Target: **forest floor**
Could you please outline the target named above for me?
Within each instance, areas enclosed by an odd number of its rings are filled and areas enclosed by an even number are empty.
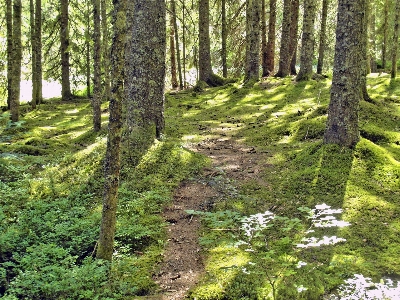
[[[215,202],[223,200],[227,192],[224,182],[228,181],[239,185],[249,180],[256,180],[261,186],[269,186],[261,177],[259,173],[269,167],[265,164],[267,152],[259,152],[253,147],[246,146],[238,143],[234,140],[222,136],[215,139],[208,139],[202,142],[189,145],[190,149],[211,158],[212,166],[205,169],[201,177],[196,180],[183,182],[175,192],[173,204],[164,210],[163,217],[168,225],[168,243],[163,255],[164,260],[160,267],[160,271],[155,275],[155,280],[163,290],[163,295],[158,299],[173,300],[184,299],[188,291],[197,284],[204,273],[204,266],[201,248],[198,242],[200,234],[200,221],[198,216],[188,215],[184,210],[207,211],[212,210]],[[222,185],[220,180],[215,180],[218,176],[223,176]]]

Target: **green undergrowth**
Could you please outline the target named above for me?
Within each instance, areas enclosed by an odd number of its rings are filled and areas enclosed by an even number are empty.
[[[102,130],[96,134],[92,129],[90,101],[83,99],[65,103],[55,99],[44,104],[32,112],[26,105],[20,108],[24,113],[19,123],[8,122],[9,115],[5,112],[0,119],[0,296],[4,299],[129,299],[137,295],[143,295],[156,292],[158,288],[151,278],[156,265],[160,260],[165,241],[164,223],[160,216],[163,207],[170,202],[172,192],[182,180],[194,176],[207,163],[206,159],[182,147],[177,139],[167,139],[150,143],[148,149],[140,149],[140,153],[133,153],[137,160],[133,162],[128,156],[124,155],[120,190],[114,259],[110,269],[108,264],[94,259],[101,218],[103,187],[103,161],[106,147],[107,103],[103,103]],[[124,149],[123,154],[132,153],[138,150]]]
[[[400,273],[398,255],[400,248],[400,88],[399,79],[391,80],[388,75],[375,75],[368,76],[368,91],[373,101],[360,103],[360,141],[353,151],[333,145],[323,145],[322,140],[326,122],[330,83],[330,79],[296,83],[289,78],[283,79],[270,78],[249,88],[234,84],[208,89],[201,93],[190,91],[167,95],[167,135],[179,137],[187,144],[198,143],[207,139],[218,138],[233,139],[255,147],[257,152],[265,153],[265,169],[262,175],[265,185],[261,185],[255,180],[229,183],[236,192],[216,204],[212,212],[202,215],[204,230],[200,239],[206,259],[206,276],[190,293],[192,299],[274,299],[272,290],[276,291],[275,299],[319,299],[324,295],[337,294],[339,286],[347,279],[359,273],[377,283],[384,278],[397,279]],[[297,208],[302,207],[312,208],[322,203],[344,211],[338,217],[352,225],[341,228],[326,228],[314,231],[316,237],[335,236],[345,239],[345,242],[308,249],[298,249],[292,244],[298,240],[309,221]],[[270,210],[275,216],[302,220],[303,228],[286,233],[263,232],[263,246],[256,251],[248,251],[237,245],[241,231],[241,220],[246,216],[252,216]],[[296,269],[292,265],[301,261],[307,262],[308,267]],[[341,286],[342,293],[355,293],[351,288]],[[281,248],[275,246],[288,236]],[[269,276],[275,280],[273,289]]]

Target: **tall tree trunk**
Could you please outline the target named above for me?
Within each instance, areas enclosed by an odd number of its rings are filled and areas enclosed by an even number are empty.
[[[108,20],[107,16],[108,4],[108,0],[101,0],[100,4],[101,6],[101,17],[102,39],[102,51],[101,49],[102,56],[102,60],[104,84],[103,94],[102,99],[107,102],[110,98],[110,58],[109,39]]]
[[[183,83],[185,89],[187,87],[186,78],[186,31],[185,14],[186,10],[185,1],[182,1],[182,48],[183,54],[182,52],[183,60],[182,59],[183,67]]]
[[[31,78],[32,82],[32,96],[31,105],[32,109],[36,109],[36,102],[37,86],[38,80],[37,82],[36,61],[36,44],[35,39],[36,41],[35,30],[35,7],[34,2],[35,1],[31,0],[29,1],[30,7],[30,30],[31,52],[31,68],[32,74]]]
[[[222,0],[221,15],[222,28],[221,31],[221,49],[222,67],[223,77],[226,78],[227,76],[227,48],[227,37],[228,31],[227,31],[226,10],[226,0]]]
[[[6,15],[7,37],[7,108],[10,109],[12,92],[12,82],[13,58],[13,13],[12,0],[6,0]]]
[[[389,0],[385,0],[384,5],[384,14],[383,19],[384,17],[383,30],[383,34],[382,53],[382,68],[385,69],[386,67],[386,58],[388,39],[388,33],[389,13]]]
[[[316,13],[316,0],[304,0],[304,10],[303,25],[302,44],[301,49],[300,68],[299,73],[296,78],[297,81],[306,80],[310,80],[313,74],[314,43],[314,29]]]
[[[270,0],[269,5],[269,10],[268,33],[268,39],[266,49],[266,67],[264,71],[263,69],[263,76],[268,76],[272,74],[273,74],[275,67],[275,46],[276,24],[276,0]]]
[[[370,68],[371,72],[376,73],[377,71],[376,50],[376,42],[375,38],[376,34],[376,28],[375,30],[376,24],[376,5],[374,1],[370,1],[370,9],[369,28],[369,32],[368,30],[369,35],[370,47],[369,45],[370,50],[369,54],[370,60]]]
[[[291,0],[284,0],[283,16],[282,27],[281,42],[280,49],[279,68],[277,74],[274,75],[277,77],[287,77],[290,73],[291,54],[290,51],[290,30],[291,24],[290,26],[291,18]]]
[[[35,96],[36,104],[40,104],[42,102],[43,98],[42,92],[43,88],[42,83],[43,77],[42,54],[42,0],[36,0],[35,3],[35,39],[36,49],[35,48],[36,55],[36,59],[37,87]]]
[[[291,75],[295,75],[297,74],[296,65],[297,57],[298,35],[298,29],[299,13],[300,1],[298,0],[292,0],[292,6],[291,11],[292,9],[291,18],[290,39],[290,44],[289,44],[291,60],[290,65],[290,73]]]
[[[97,133],[101,128],[101,97],[102,95],[101,80],[101,32],[100,9],[100,0],[92,0],[93,8],[94,27],[93,36],[93,60],[94,66],[93,89],[94,87],[92,103],[93,111],[93,128]]]
[[[203,81],[212,86],[214,85],[213,80],[213,73],[211,63],[210,45],[209,26],[209,0],[199,0],[199,58],[198,62],[199,68],[199,80]]]
[[[266,13],[266,0],[262,0],[261,4],[261,48],[262,68],[262,75],[264,78],[264,74],[267,73],[267,34]]]
[[[362,54],[364,58],[362,68],[361,80],[362,84],[362,90],[363,100],[370,102],[372,101],[368,93],[367,86],[367,79],[366,77],[368,73],[369,62],[368,49],[369,42],[368,41],[368,28],[369,28],[368,24],[370,9],[369,11],[369,6],[370,0],[363,0],[361,1],[365,1],[364,10],[364,16],[362,26],[363,26],[362,37],[362,41],[361,46]]]
[[[173,89],[177,89],[179,85],[178,86],[177,72],[176,68],[175,41],[174,20],[173,15],[172,4],[173,0],[171,0],[171,12],[172,12],[170,16],[170,26],[169,30],[170,30],[169,34],[170,50],[170,56],[171,76],[171,85]]]
[[[85,17],[86,17],[86,29],[85,40],[86,60],[86,95],[89,100],[91,97],[91,56],[92,58],[90,45],[91,43],[90,38],[91,32],[90,21],[90,17],[92,13],[91,8],[91,3],[87,1],[87,13]]]
[[[323,0],[322,5],[322,9],[321,26],[319,40],[318,60],[317,69],[317,74],[322,74],[323,70],[324,59],[326,46],[326,34],[327,20],[328,12],[329,0]]]
[[[246,72],[245,76],[244,81],[259,80],[259,70],[260,48],[260,9],[258,0],[246,0]]]
[[[122,110],[124,95],[124,74],[125,54],[126,16],[127,0],[113,0],[114,6],[113,17],[112,21],[113,27],[113,35],[111,51],[111,61],[112,83],[109,108],[110,114],[108,128],[107,150],[105,160],[105,183],[104,188],[102,217],[99,240],[96,255],[97,258],[111,261],[113,252],[116,223],[116,216],[118,193],[120,166],[120,150],[122,127]]]
[[[156,128],[155,137],[160,138],[164,128],[164,90],[165,68],[166,28],[166,8],[164,0],[135,0],[133,9],[131,37],[130,41],[131,45],[127,49],[126,57],[130,60],[130,65],[126,69],[126,87],[127,107],[127,123],[129,127],[129,131],[132,132],[136,129],[145,129],[146,132],[154,123]],[[147,50],[152,48],[152,52]]]
[[[331,98],[328,110],[328,114],[327,127],[324,136],[324,143],[333,143],[348,147],[354,147],[359,140],[358,116],[359,104],[363,97],[362,92],[362,80],[366,58],[363,50],[365,23],[365,14],[366,0],[339,0],[338,7],[338,13],[336,33],[336,40],[334,64],[332,85],[331,90]]]
[[[20,94],[21,72],[22,51],[21,32],[21,23],[22,5],[21,0],[13,0],[13,35],[12,33],[13,39],[12,68],[13,68],[11,72],[12,78],[11,92],[10,105],[11,121],[15,122],[19,121],[19,114]]]
[[[179,43],[179,38],[177,22],[176,9],[175,0],[171,0],[171,6],[173,22],[174,32],[175,42],[176,48],[176,52],[177,58],[176,56],[178,69],[179,86],[182,91],[183,87],[183,80],[182,76],[181,59]]]
[[[400,19],[400,1],[396,1],[396,8],[395,21],[393,37],[392,46],[393,44],[392,53],[392,61],[391,78],[396,78],[397,72],[397,67],[398,47],[399,39]]]
[[[60,18],[60,35],[61,53],[61,57],[62,79],[61,77],[62,85],[62,100],[70,100],[72,97],[70,86],[70,64],[69,59],[70,55],[69,44],[69,17],[68,12],[69,0],[61,0],[61,4],[60,11],[61,11]]]

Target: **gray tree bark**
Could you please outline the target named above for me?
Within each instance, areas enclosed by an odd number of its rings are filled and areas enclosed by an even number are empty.
[[[101,0],[100,4],[101,6],[101,16],[102,38],[102,51],[101,49],[102,57],[102,62],[104,78],[104,84],[103,95],[102,99],[107,102],[110,98],[110,60],[109,36],[108,23],[107,13],[108,9],[108,0]]]
[[[396,78],[397,74],[397,67],[398,47],[399,38],[400,22],[400,1],[396,1],[396,5],[395,22],[394,29],[392,45],[392,63],[391,74],[391,78]]]
[[[275,65],[275,48],[276,22],[276,0],[270,0],[269,5],[269,10],[268,33],[268,39],[266,49],[266,65],[265,70],[263,67],[263,75],[261,76],[269,76],[274,73]]]
[[[226,16],[226,0],[222,0],[221,9],[221,49],[222,67],[223,77],[226,78],[227,76],[228,71],[227,62],[227,38],[228,34]]]
[[[300,1],[298,0],[292,0],[291,9],[291,18],[290,39],[289,48],[291,60],[290,63],[290,74],[292,75],[296,75],[297,73],[296,66],[297,58],[298,36],[299,19]]]
[[[326,45],[326,36],[327,18],[328,14],[329,0],[323,0],[322,5],[321,27],[320,31],[319,42],[318,59],[317,70],[317,74],[322,74],[323,70],[324,60]]]
[[[98,259],[112,260],[116,223],[116,216],[118,193],[120,166],[120,150],[122,127],[122,110],[124,95],[124,82],[125,46],[126,24],[126,16],[127,0],[113,0],[114,8],[112,23],[113,23],[113,35],[111,51],[111,63],[112,83],[109,108],[110,113],[108,131],[107,148],[105,162],[105,184],[104,188],[102,217],[99,240],[96,255]]]
[[[93,128],[97,133],[101,128],[101,98],[102,94],[101,81],[101,31],[100,8],[100,0],[92,0],[93,10],[94,25],[93,36],[93,72],[93,97],[92,101],[93,113]]]
[[[246,71],[244,81],[257,80],[259,79],[260,41],[260,12],[261,12],[258,0],[246,0]]]
[[[209,26],[209,0],[199,0],[199,58],[198,62],[199,72],[199,80],[207,83],[213,86],[214,85],[213,78],[213,73],[211,63],[210,45]]]
[[[354,147],[359,140],[358,115],[360,102],[363,98],[362,90],[363,86],[364,69],[366,57],[363,50],[365,23],[365,16],[366,0],[339,0],[338,7],[338,15],[336,33],[336,42],[332,84],[331,91],[331,98],[328,110],[328,114],[327,127],[324,136],[324,143],[333,143],[348,147]]]
[[[21,29],[21,23],[22,5],[21,0],[13,0],[13,16],[12,35],[13,43],[11,61],[12,59],[12,67],[11,74],[12,78],[11,83],[11,88],[10,105],[11,121],[15,122],[19,121],[19,115],[20,93],[21,71],[22,52]]]
[[[12,74],[13,66],[12,68],[13,62],[13,13],[12,0],[6,0],[6,16],[7,38],[7,108],[10,109],[12,92]]]
[[[72,97],[70,86],[70,67],[69,36],[69,14],[68,12],[69,0],[61,0],[60,5],[60,40],[61,60],[62,76],[61,80],[62,90],[62,100],[69,101]]]
[[[314,46],[314,31],[316,12],[316,0],[304,0],[304,7],[303,26],[302,43],[301,47],[300,68],[299,72],[296,78],[297,81],[306,80],[310,80],[313,74],[313,70]]]
[[[290,33],[291,21],[290,23],[291,17],[291,0],[284,0],[283,15],[281,40],[280,49],[279,67],[278,72],[274,75],[277,77],[285,77],[290,75],[290,65],[291,61],[290,44]]]
[[[126,79],[127,119],[128,129],[130,133],[136,128],[147,128],[155,123],[155,136],[159,139],[164,129],[164,90],[165,68],[166,46],[166,6],[164,0],[134,0],[132,18],[131,28],[129,44],[126,57],[130,61],[126,68]]]

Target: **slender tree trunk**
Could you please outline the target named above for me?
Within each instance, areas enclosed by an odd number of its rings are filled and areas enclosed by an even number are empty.
[[[296,78],[297,81],[306,80],[310,80],[313,74],[314,43],[314,29],[316,13],[316,0],[304,0],[304,8],[303,27],[302,42],[301,51],[300,68],[299,73]]]
[[[10,109],[11,100],[12,92],[12,82],[13,58],[13,13],[12,0],[6,0],[6,15],[7,37],[7,108]]]
[[[292,9],[291,18],[290,39],[290,43],[289,45],[291,58],[290,67],[290,74],[292,75],[296,75],[297,73],[296,67],[297,57],[298,35],[299,9],[300,5],[300,1],[298,0],[292,0]]]
[[[261,47],[262,67],[262,76],[267,73],[267,33],[266,12],[266,0],[262,0],[261,5]]]
[[[397,66],[398,48],[399,38],[400,18],[400,1],[396,1],[396,6],[395,23],[394,28],[393,41],[392,46],[393,44],[392,55],[392,61],[391,78],[396,78],[397,72]]]
[[[326,46],[326,32],[327,20],[328,12],[329,0],[323,0],[322,5],[322,9],[321,26],[319,40],[318,60],[317,69],[317,74],[322,74],[323,70],[324,59]]]
[[[277,74],[274,75],[277,77],[287,77],[290,73],[291,54],[290,51],[290,30],[291,24],[290,26],[291,14],[291,0],[284,0],[283,16],[282,27],[281,41],[280,50],[279,67]]]
[[[166,28],[166,8],[164,0],[134,0],[130,45],[127,49],[126,57],[130,60],[130,67],[126,67],[126,79],[127,115],[127,123],[129,127],[129,132],[133,132],[136,129],[145,129],[150,128],[152,124],[155,124],[155,137],[160,138],[164,128],[164,90],[165,68]],[[146,51],[151,48],[153,51]]]
[[[388,39],[388,32],[389,12],[389,0],[385,0],[384,5],[384,14],[383,33],[382,53],[382,69],[385,69],[386,67],[386,58]]]
[[[376,73],[377,71],[376,50],[376,42],[375,38],[376,34],[376,28],[375,30],[376,24],[376,5],[374,1],[370,1],[370,8],[369,29],[369,35],[370,47],[369,45],[370,51],[370,55],[369,53],[370,61],[370,68],[371,72]]]
[[[69,17],[68,12],[69,0],[61,0],[61,5],[60,9],[61,13],[60,18],[60,33],[61,55],[62,79],[61,77],[62,85],[62,100],[70,100],[72,97],[70,86],[70,64],[69,60],[70,56],[69,47]]]
[[[173,21],[174,34],[175,40],[176,50],[178,71],[179,85],[179,86],[182,91],[183,87],[182,69],[181,64],[181,57],[180,53],[179,40],[178,27],[177,23],[176,10],[175,0],[171,0],[171,8],[173,16],[172,15]]]
[[[31,68],[32,74],[31,78],[32,82],[32,96],[31,105],[32,109],[36,109],[36,102],[37,87],[38,89],[37,82],[38,84],[37,78],[36,65],[37,67],[36,60],[36,44],[35,23],[35,7],[34,2],[35,1],[31,0],[29,1],[30,7],[30,33],[31,39],[30,37],[31,45]]]
[[[359,140],[358,116],[359,104],[363,97],[362,90],[363,80],[362,80],[366,58],[363,50],[365,23],[365,12],[366,0],[339,0],[338,7],[338,15],[336,33],[336,40],[334,64],[332,85],[331,90],[331,98],[328,110],[328,114],[327,127],[324,136],[324,143],[333,143],[348,147],[354,147]]]
[[[21,72],[22,51],[21,32],[21,23],[22,5],[21,0],[13,0],[13,41],[12,66],[13,68],[11,73],[12,79],[10,105],[11,121],[15,122],[19,121],[19,114],[20,94]]]
[[[93,36],[93,40],[94,44],[93,51],[94,74],[93,85],[94,89],[92,102],[93,112],[93,128],[97,133],[101,128],[101,97],[102,93],[101,82],[101,45],[101,31],[100,8],[100,0],[92,0],[93,8],[94,27]]]
[[[107,148],[105,162],[105,184],[104,188],[102,218],[96,258],[112,261],[116,223],[116,216],[118,193],[120,166],[120,150],[122,127],[122,110],[124,95],[124,76],[125,52],[126,16],[127,0],[113,0],[114,8],[112,23],[113,23],[113,35],[111,53],[112,84],[109,108],[110,113],[108,131]]]
[[[276,24],[276,0],[270,0],[269,5],[268,37],[268,39],[266,49],[266,67],[264,71],[263,69],[263,76],[268,76],[272,74],[273,74],[275,67],[275,46]]]
[[[36,60],[37,86],[35,98],[36,100],[36,104],[41,104],[43,97],[42,91],[43,89],[42,80],[43,82],[43,77],[42,54],[42,0],[35,0],[35,38],[36,50],[35,48],[36,56]]]
[[[185,1],[182,1],[182,41],[183,59],[182,61],[183,65],[183,80],[184,88],[188,87],[187,86],[186,77],[186,29],[185,16],[186,10]]]
[[[170,16],[170,31],[169,35],[170,49],[170,56],[171,76],[171,84],[173,89],[177,89],[179,85],[178,84],[177,74],[176,65],[175,44],[175,39],[174,22],[172,6],[173,6],[173,0],[171,0],[171,10],[172,14]]]
[[[91,8],[90,2],[87,2],[87,6],[86,25],[86,37],[85,41],[86,59],[86,95],[89,100],[91,97],[91,59],[90,38],[91,33],[90,22],[90,17],[92,13]]]
[[[104,84],[103,95],[102,97],[103,101],[108,101],[110,98],[110,57],[109,59],[110,54],[109,41],[108,18],[107,19],[108,0],[101,0],[100,4],[101,6],[101,17],[102,39],[102,51],[101,49],[102,56],[102,60]]]
[[[246,0],[246,24],[247,22],[246,31],[246,68],[245,81],[255,80],[259,80],[259,70],[260,48],[260,9],[258,0]]]
[[[362,84],[362,90],[363,100],[370,102],[371,102],[372,99],[370,97],[368,93],[367,86],[367,79],[366,77],[368,73],[369,62],[368,47],[369,44],[368,39],[368,27],[370,10],[369,9],[369,4],[370,0],[363,0],[361,1],[365,1],[364,9],[364,16],[362,24],[363,28],[362,35],[362,41],[361,46],[362,54],[364,58],[362,68],[361,80]]]
[[[213,73],[211,63],[210,45],[209,26],[209,0],[199,0],[199,58],[198,62],[199,66],[199,80],[207,83],[212,86],[214,85],[213,80]]]
[[[226,78],[227,76],[227,49],[227,36],[228,32],[227,30],[226,11],[226,0],[222,0],[222,4],[221,11],[222,9],[221,15],[222,21],[221,19],[222,24],[221,35],[222,42],[221,40],[222,48],[221,46],[222,67],[223,77]]]

